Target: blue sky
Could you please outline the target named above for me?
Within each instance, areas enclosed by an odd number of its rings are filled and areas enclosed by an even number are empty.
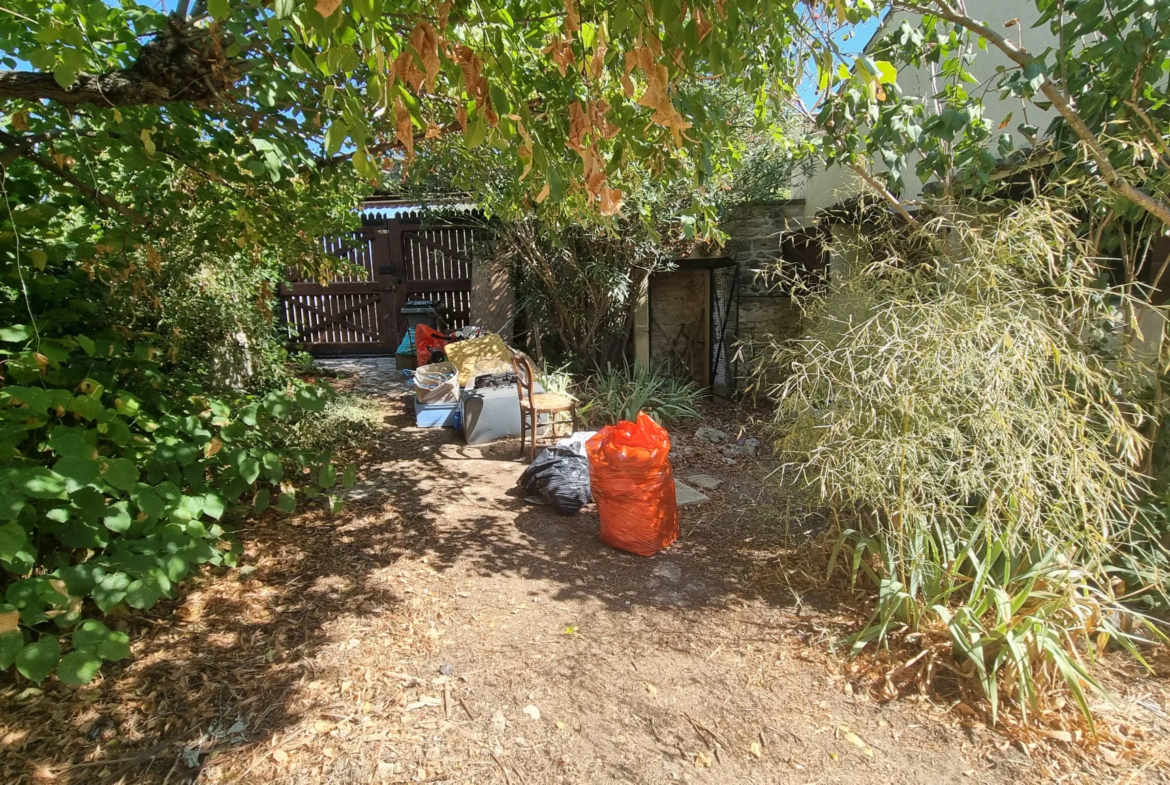
[[[880,18],[874,18],[862,24],[852,28],[840,31],[833,37],[842,54],[850,58],[862,52],[877,31],[885,17],[884,13]],[[816,99],[818,79],[818,73],[815,64],[809,64],[805,77],[797,91],[804,103],[811,109]]]

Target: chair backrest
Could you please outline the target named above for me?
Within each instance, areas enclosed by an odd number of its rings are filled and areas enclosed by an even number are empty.
[[[529,357],[525,354],[516,350],[511,351],[513,367],[517,378],[517,390],[519,401],[523,406],[525,390],[527,393],[528,401],[531,407],[533,399],[533,389],[535,378],[535,369]]]

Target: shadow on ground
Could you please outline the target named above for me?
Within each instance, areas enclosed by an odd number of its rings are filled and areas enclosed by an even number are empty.
[[[359,714],[393,719],[404,702],[401,676],[388,664],[433,645],[434,617],[411,598],[428,590],[405,579],[398,567],[404,561],[468,580],[505,576],[524,578],[545,600],[594,604],[616,613],[691,614],[747,601],[795,611],[796,595],[784,587],[751,579],[771,558],[765,530],[729,520],[736,502],[734,489],[705,507],[683,510],[683,539],[665,553],[650,559],[616,551],[598,541],[598,516],[594,507],[567,518],[508,493],[523,468],[517,443],[472,448],[458,442],[450,430],[416,430],[405,385],[384,368],[366,368],[349,386],[387,402],[385,435],[364,457],[360,481],[339,517],[314,508],[286,517],[273,512],[238,530],[245,550],[240,569],[191,581],[181,599],[161,603],[147,615],[117,618],[116,625],[132,633],[135,655],[125,663],[105,667],[100,680],[86,689],[51,683],[40,690],[6,675],[0,683],[0,769],[4,782],[191,782],[221,756],[264,761],[277,734],[288,748]],[[378,761],[349,761],[362,780]],[[235,781],[249,782],[246,770]]]

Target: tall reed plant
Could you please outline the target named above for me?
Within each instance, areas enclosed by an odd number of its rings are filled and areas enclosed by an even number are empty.
[[[823,291],[810,293],[802,302],[809,329],[803,337],[775,345],[760,372],[779,370],[784,380],[775,386],[777,447],[787,466],[840,520],[830,567],[877,594],[874,615],[852,642],[855,650],[889,641],[896,632],[938,633],[964,664],[949,666],[980,681],[994,718],[1005,699],[1024,713],[1039,708],[1054,686],[1064,684],[1091,722],[1087,692],[1098,687],[1089,669],[1095,655],[1114,640],[1143,662],[1143,646],[1164,636],[1129,600],[1162,589],[1162,576],[1141,567],[1149,529],[1139,507],[1146,489],[1139,470],[1147,445],[1141,430],[1149,415],[1142,402],[1147,394],[1162,327],[1161,313],[1136,300],[1136,292],[1102,285],[1102,266],[1078,235],[1076,218],[1042,200],[1028,205],[935,220],[924,233],[872,222],[835,250],[844,263]],[[1154,334],[1140,335],[1123,314],[1150,314]]]

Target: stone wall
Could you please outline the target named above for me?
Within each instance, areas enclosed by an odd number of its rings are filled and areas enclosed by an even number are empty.
[[[470,316],[472,324],[485,326],[489,331],[498,332],[506,342],[512,342],[514,335],[513,309],[514,299],[507,269],[488,260],[482,260],[477,256],[473,259],[472,270],[472,287],[470,295]]]
[[[754,364],[771,342],[798,334],[801,328],[799,311],[789,297],[783,295],[775,284],[775,268],[780,258],[780,241],[786,227],[797,227],[803,211],[803,204],[797,201],[778,204],[742,206],[722,228],[730,236],[723,252],[738,264],[739,316],[736,332],[738,389],[741,393],[748,388]],[[773,383],[777,380],[769,377],[768,382]]]

